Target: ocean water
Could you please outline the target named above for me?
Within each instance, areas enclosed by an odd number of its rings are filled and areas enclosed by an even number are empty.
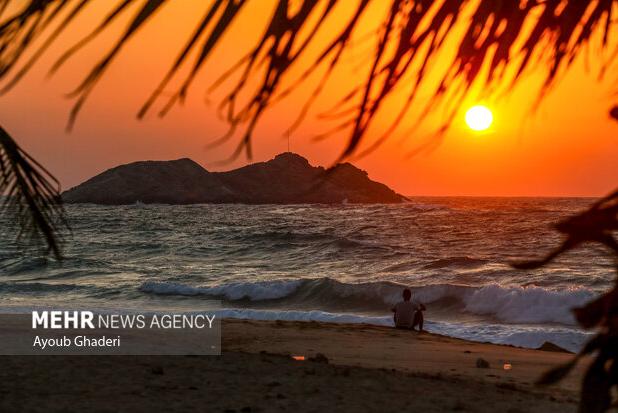
[[[37,254],[35,250],[19,248],[10,236],[0,246],[0,307],[6,311],[43,307],[102,308],[196,311],[213,298],[222,302],[221,316],[260,319],[305,320],[392,325],[391,306],[400,299],[403,286],[412,288],[414,299],[426,303],[426,329],[437,333],[474,340],[537,348],[547,340],[576,351],[591,334],[578,328],[570,312],[609,287],[614,277],[612,260],[594,245],[567,254],[545,269],[521,272],[508,267],[510,261],[538,257],[561,241],[551,224],[587,207],[593,199],[525,198],[413,198],[411,203],[400,205],[262,205],[203,205],[183,206],[149,205],[122,206],[70,205],[66,207],[73,233],[66,238],[65,260],[59,262]]]

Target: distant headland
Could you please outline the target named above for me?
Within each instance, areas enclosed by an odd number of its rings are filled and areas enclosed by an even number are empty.
[[[407,198],[397,193],[385,185],[371,180],[366,172],[348,163],[341,163],[329,169],[311,166],[307,160],[298,154],[287,152],[278,155],[272,160],[252,164],[226,172],[209,172],[191,159],[186,158],[169,161],[141,161],[115,167],[93,177],[81,184],[64,192],[62,196],[65,203],[89,203],[115,205],[142,203],[181,204],[216,203],[283,204],[317,203],[324,204],[351,203],[397,203],[406,202]]]

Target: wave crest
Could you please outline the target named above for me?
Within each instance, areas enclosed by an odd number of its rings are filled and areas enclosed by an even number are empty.
[[[143,292],[164,295],[173,295],[194,296],[201,295],[217,297],[232,301],[247,299],[254,301],[271,300],[282,298],[287,296],[297,289],[302,284],[302,280],[278,280],[276,281],[263,281],[251,283],[232,283],[206,287],[196,287],[183,284],[168,282],[145,282],[138,289]]]
[[[147,282],[142,284],[138,290],[145,293],[163,295],[198,296],[220,299],[230,302],[245,301],[266,305],[270,302],[277,304],[342,311],[387,312],[393,304],[400,300],[403,285],[385,281],[361,283],[344,283],[328,278],[312,279],[279,280],[252,282],[232,283],[210,286],[192,286],[183,284],[166,282]],[[570,310],[587,302],[597,294],[587,289],[551,290],[539,287],[504,287],[494,284],[478,287],[453,284],[437,284],[412,288],[413,300],[429,305],[428,312],[447,309],[455,319],[458,313],[466,313],[490,317],[505,323],[518,324],[558,324],[575,325],[575,321]]]

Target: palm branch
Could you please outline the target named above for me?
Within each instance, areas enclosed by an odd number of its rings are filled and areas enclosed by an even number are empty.
[[[546,80],[538,92],[541,99],[593,37],[598,33],[602,49],[608,47],[610,34],[616,23],[614,15],[618,0],[387,0],[387,12],[379,18],[382,24],[374,34],[376,45],[364,76],[336,105],[340,121],[332,131],[347,134],[348,140],[341,159],[355,154],[388,97],[399,91],[407,96],[393,122],[393,126],[366,149],[373,150],[388,138],[413,108],[423,116],[443,100],[449,101],[446,118],[438,132],[447,131],[464,98],[476,82],[490,92],[503,82],[517,83],[526,70],[543,70]],[[352,41],[373,6],[384,0],[358,0],[346,16],[337,15],[339,26],[325,43],[316,34],[325,27],[339,4],[350,0],[278,0],[269,4],[272,10],[262,33],[255,33],[256,43],[243,53],[241,59],[212,84],[211,90],[221,86],[224,81],[238,75],[218,106],[230,128],[219,143],[238,135],[239,141],[234,157],[244,152],[250,158],[253,131],[266,111],[290,94],[316,72],[323,73],[305,107],[298,111],[299,118],[292,126],[298,125],[318,96],[328,85],[329,78],[341,65],[341,55],[351,47]],[[93,0],[0,0],[0,81],[5,81],[2,91],[7,92],[21,79],[51,45],[63,35],[69,35],[85,9],[92,6]],[[184,101],[194,80],[204,69],[215,48],[225,42],[224,36],[247,9],[247,3],[263,0],[214,0],[203,2],[203,16],[195,24],[193,32],[179,48],[179,54],[137,114],[140,118],[155,109],[162,117],[176,104]],[[69,118],[68,128],[72,126],[93,89],[126,45],[138,36],[141,28],[158,18],[165,18],[165,6],[174,0],[110,0],[104,5],[107,10],[93,30],[60,55],[51,69],[54,73],[69,59],[96,38],[103,35],[122,17],[129,16],[129,23],[107,51],[102,51],[98,60],[70,94],[74,102]],[[466,29],[456,40],[457,50],[453,62],[441,62],[447,69],[436,85],[430,84],[434,97],[415,106],[417,91],[426,80],[428,71],[436,69],[436,57],[455,27]],[[302,61],[310,48],[322,50],[297,78],[291,78],[291,69],[307,62]],[[178,82],[178,86],[170,86],[185,64],[189,70]],[[603,64],[602,73],[611,68],[616,52]],[[255,90],[249,79],[257,81],[259,85]],[[616,108],[608,110],[611,116],[616,116]],[[168,88],[176,89],[170,95]]]
[[[18,231],[18,240],[24,236],[31,240],[44,240],[50,252],[54,254],[57,258],[61,257],[59,226],[66,226],[60,198],[60,186],[53,176],[41,165],[23,150],[17,144],[5,130],[0,127],[0,196],[4,196],[0,206],[0,214],[13,221],[8,227],[16,227]]]

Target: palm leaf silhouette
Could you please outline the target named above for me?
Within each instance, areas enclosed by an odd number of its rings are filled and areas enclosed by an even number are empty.
[[[618,277],[613,288],[580,308],[573,309],[574,317],[582,327],[587,329],[596,328],[600,331],[573,360],[546,373],[537,383],[544,385],[554,383],[562,379],[568,374],[583,355],[597,352],[583,380],[580,407],[580,412],[605,412],[610,408],[612,387],[618,386],[618,315]],[[618,190],[594,203],[588,210],[560,222],[556,225],[556,229],[566,236],[561,245],[539,260],[512,264],[514,267],[522,269],[535,269],[549,264],[560,255],[585,243],[595,243],[603,245],[616,257],[618,257],[618,243],[613,235],[618,229]]]
[[[567,237],[563,244],[543,258],[539,260],[519,263],[514,263],[513,266],[520,269],[535,269],[548,264],[560,255],[579,246],[584,243],[589,242],[596,242],[601,244],[610,249],[614,254],[618,255],[618,243],[613,236],[613,232],[618,230],[618,190],[593,204],[591,208],[579,214],[564,220],[556,225],[556,229]]]
[[[57,258],[61,257],[60,241],[58,231],[60,226],[66,226],[61,203],[58,183],[49,172],[20,148],[4,129],[0,128],[0,195],[5,195],[0,208],[0,212],[13,218],[20,230],[19,237],[26,235],[35,240],[42,239],[46,242],[49,249]]]
[[[342,159],[355,154],[387,98],[397,91],[405,91],[407,97],[390,128],[363,153],[373,150],[389,137],[412,107],[418,107],[422,118],[442,100],[448,99],[449,107],[445,122],[437,130],[442,133],[448,129],[463,100],[477,81],[490,91],[506,79],[506,67],[514,67],[513,85],[527,69],[538,69],[546,72],[546,79],[538,95],[541,99],[595,33],[601,33],[601,45],[606,48],[610,32],[616,24],[611,16],[618,0],[481,0],[477,2],[456,0],[388,0],[389,7],[379,31],[374,34],[377,42],[367,75],[337,106],[337,112],[343,114],[340,124],[332,131],[348,133],[348,143],[341,155]],[[245,152],[250,158],[253,131],[266,111],[324,67],[325,71],[312,96],[298,114],[301,121],[319,94],[326,88],[330,76],[341,64],[341,55],[347,49],[368,11],[379,0],[360,0],[339,23],[340,30],[330,33],[332,43],[320,44],[316,34],[325,26],[335,7],[345,0],[279,0],[272,3],[273,10],[254,46],[214,84],[213,88],[236,73],[241,74],[218,107],[230,128],[218,142],[222,142],[240,133],[239,145],[233,157]],[[10,90],[57,39],[69,33],[84,9],[93,4],[92,0],[5,0],[0,3],[4,11],[0,18],[0,81],[5,80],[3,92]],[[164,116],[174,104],[183,102],[195,78],[204,68],[215,47],[224,42],[223,36],[244,11],[251,0],[213,0],[204,2],[204,16],[197,24],[168,71],[137,113],[140,119],[160,103],[159,115]],[[52,73],[90,42],[110,29],[112,23],[126,15],[131,15],[128,26],[70,94],[75,101],[67,123],[70,128],[93,89],[125,45],[138,35],[140,29],[159,16],[164,19],[164,6],[174,0],[121,0],[107,2],[107,12],[95,28],[59,57],[51,69]],[[414,106],[416,95],[436,57],[457,24],[466,28],[457,40],[457,52],[443,77],[433,88],[433,99]],[[289,79],[290,69],[297,66],[312,44],[322,50],[298,79]],[[161,103],[162,93],[186,63],[190,70],[176,91]],[[256,79],[261,85],[254,90],[249,85],[249,79]],[[198,52],[193,62],[189,62],[194,51]],[[486,76],[481,76],[483,67],[487,67]],[[36,47],[27,60],[28,51]],[[609,114],[616,117],[615,107]]]

